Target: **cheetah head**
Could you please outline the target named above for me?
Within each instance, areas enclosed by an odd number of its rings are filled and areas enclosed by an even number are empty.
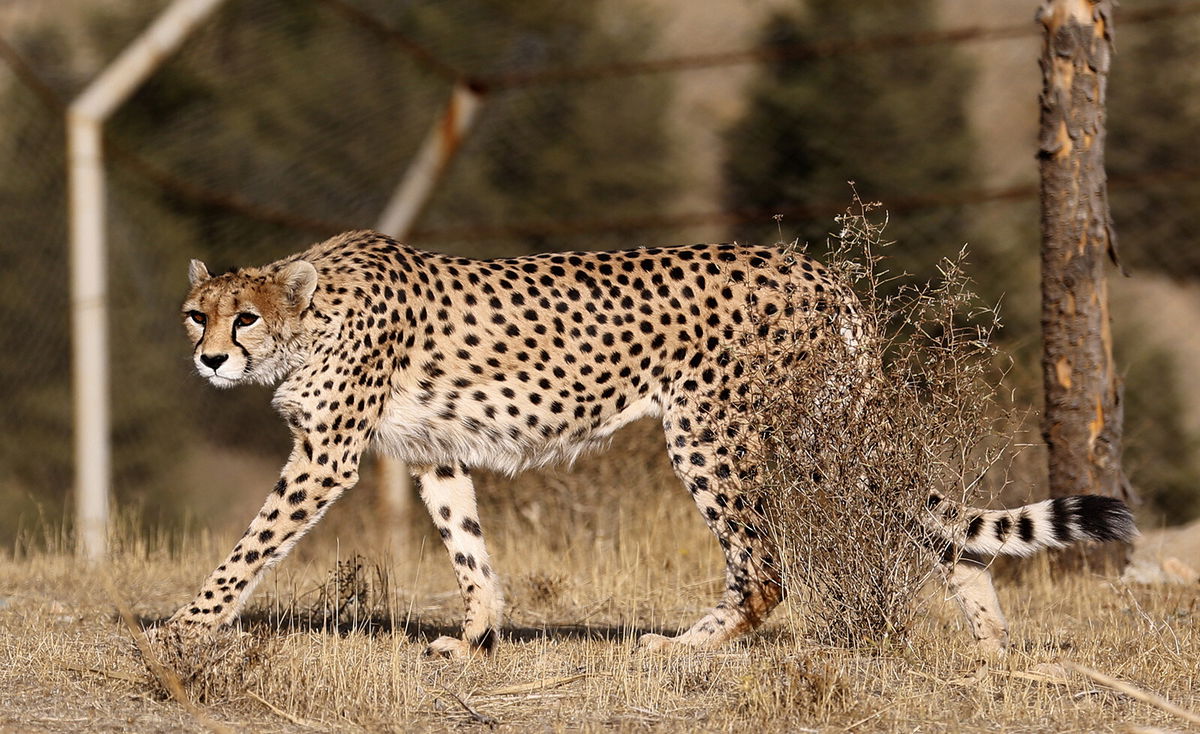
[[[302,316],[310,305],[317,283],[317,272],[311,263],[296,260],[277,268],[252,268],[239,270],[213,277],[200,260],[192,260],[189,269],[191,289],[182,307],[183,323],[193,344],[193,362],[199,374],[215,386],[223,388],[246,382],[273,384],[296,364],[298,348],[303,332]]]

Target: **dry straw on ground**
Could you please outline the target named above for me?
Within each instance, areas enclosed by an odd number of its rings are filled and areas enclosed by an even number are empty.
[[[617,495],[608,506],[614,527],[580,533],[573,548],[561,549],[559,519],[571,513],[549,500],[537,529],[496,508],[488,528],[513,606],[507,637],[494,658],[460,663],[423,659],[423,646],[457,622],[460,601],[433,531],[400,550],[388,596],[356,610],[354,600],[342,611],[359,622],[334,625],[335,606],[307,618],[286,613],[306,610],[344,561],[358,552],[379,561],[385,554],[366,540],[349,549],[346,538],[364,538],[370,508],[348,504],[338,509],[295,560],[267,580],[248,611],[244,631],[263,654],[224,658],[188,690],[205,716],[236,731],[408,731],[489,730],[460,701],[504,731],[559,730],[760,731],[1123,731],[1130,725],[1183,729],[1187,723],[1159,707],[1066,670],[1065,662],[1079,663],[1192,712],[1200,710],[1200,587],[1131,585],[1093,576],[1054,577],[1043,559],[1033,559],[1021,582],[999,583],[999,594],[1014,626],[1010,659],[981,672],[970,636],[936,582],[919,594],[906,644],[830,646],[794,634],[790,617],[801,612],[793,599],[756,635],[721,651],[645,658],[630,653],[640,631],[676,629],[707,607],[721,590],[721,555],[685,493],[672,486],[659,491]],[[107,590],[65,551],[0,555],[0,730],[27,732],[130,731],[207,731],[204,722],[164,695],[138,658]],[[144,621],[168,615],[233,538],[192,539],[181,552],[130,543],[113,564],[114,586]],[[619,461],[639,453],[638,445],[623,445]],[[546,586],[548,568],[562,579]],[[370,583],[373,563],[362,564]]]

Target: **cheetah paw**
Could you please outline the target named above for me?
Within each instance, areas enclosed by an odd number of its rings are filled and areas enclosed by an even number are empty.
[[[1006,634],[1000,636],[983,638],[976,641],[976,649],[983,661],[998,662],[1004,660],[1007,656],[1008,639]]]
[[[674,638],[652,633],[648,633],[640,636],[634,648],[634,654],[652,654],[666,652],[680,648],[680,644]]]
[[[167,622],[147,628],[143,631],[147,642],[153,645],[167,645],[177,647],[202,644],[215,638],[219,634],[216,629],[201,624],[190,624],[177,620],[168,620]]]
[[[424,651],[424,657],[436,657],[452,659],[465,659],[471,656],[474,651],[468,642],[459,638],[447,636],[441,636],[429,644]]]

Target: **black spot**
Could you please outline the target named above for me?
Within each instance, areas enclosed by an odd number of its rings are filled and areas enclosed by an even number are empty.
[[[1007,517],[1001,517],[996,521],[995,532],[996,539],[1002,542],[1006,540],[1010,531],[1012,524],[1011,519]]]
[[[1071,541],[1073,537],[1072,529],[1073,507],[1073,497],[1061,497],[1052,500],[1051,505],[1050,517],[1056,540],[1065,543]]]
[[[1018,531],[1020,539],[1026,543],[1031,543],[1034,539],[1034,524],[1031,518],[1024,512],[1019,515],[1018,522]]]
[[[984,523],[984,519],[982,515],[974,515],[968,523],[966,534],[967,539],[970,540],[978,536],[982,530]]]

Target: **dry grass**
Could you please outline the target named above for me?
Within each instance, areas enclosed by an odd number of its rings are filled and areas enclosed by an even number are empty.
[[[423,644],[458,622],[459,602],[444,553],[433,534],[419,531],[386,576],[375,571],[387,555],[366,539],[370,508],[353,495],[255,595],[242,636],[230,635],[215,650],[221,663],[187,682],[204,715],[237,731],[332,730],[406,731],[490,728],[508,731],[602,729],[685,731],[915,730],[1116,731],[1134,724],[1184,729],[1186,722],[1053,664],[1070,661],[1098,670],[1194,711],[1199,709],[1200,587],[1128,586],[1091,575],[1052,580],[1046,564],[1036,558],[1019,584],[1002,584],[1001,598],[1013,622],[1013,650],[1007,662],[980,673],[968,635],[939,587],[925,590],[907,643],[849,649],[820,645],[807,638],[799,610],[784,605],[761,632],[723,651],[650,657],[630,655],[638,632],[687,625],[708,607],[721,589],[721,555],[684,491],[666,485],[660,491],[610,498],[602,514],[576,527],[558,522],[582,512],[551,492],[544,497],[540,525],[531,524],[512,504],[484,510],[484,520],[511,599],[510,637],[494,658],[460,663],[422,659]],[[51,551],[0,557],[0,727],[18,731],[202,731],[212,726],[164,696],[140,660],[100,574],[76,564],[67,554]],[[165,537],[150,542],[127,536],[108,573],[136,614],[159,619],[188,597],[240,528],[235,526],[223,538],[192,538],[178,554]],[[616,477],[651,451],[633,443],[582,468],[591,476]],[[634,430],[633,439],[654,434],[652,425]],[[507,495],[502,486],[484,495]]]

